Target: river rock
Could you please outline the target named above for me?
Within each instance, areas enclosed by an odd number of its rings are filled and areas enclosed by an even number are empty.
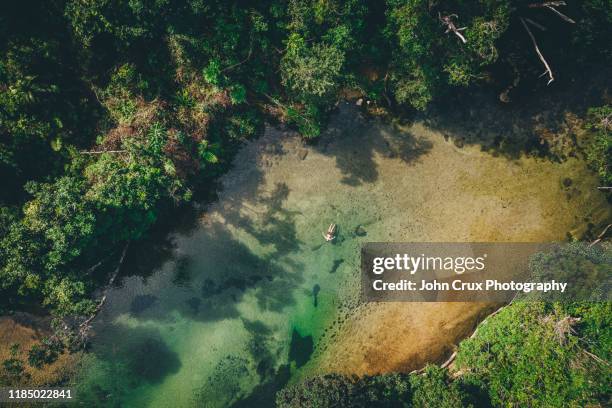
[[[308,150],[306,149],[300,149],[297,151],[297,155],[300,160],[304,160],[307,156],[308,154]]]

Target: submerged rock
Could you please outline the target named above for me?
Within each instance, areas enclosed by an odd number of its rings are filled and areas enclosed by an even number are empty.
[[[365,229],[362,225],[358,225],[355,229],[355,235],[358,236],[362,237],[367,235],[367,231]]]

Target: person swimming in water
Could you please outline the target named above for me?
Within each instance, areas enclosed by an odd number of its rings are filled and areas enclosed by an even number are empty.
[[[334,240],[336,236],[337,227],[336,224],[332,223],[328,228],[326,233],[322,233],[323,236],[325,240],[329,242]]]

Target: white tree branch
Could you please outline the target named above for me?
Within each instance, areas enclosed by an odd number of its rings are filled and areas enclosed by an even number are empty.
[[[551,69],[549,65],[540,50],[534,36],[523,18],[521,16],[520,20],[522,24],[527,32],[532,42],[536,52],[546,69],[546,70],[542,75],[548,74],[549,80],[546,85],[548,85],[554,81],[554,77]]]
[[[529,8],[546,8],[554,12],[558,16],[565,21],[569,23],[575,24],[575,21],[566,15],[557,10],[555,7],[563,6],[567,5],[565,1],[548,1],[541,3],[533,3],[528,5]]]
[[[567,22],[573,24],[575,24],[575,21],[569,17],[559,11],[555,8],[551,6],[547,6],[545,7],[549,9],[552,11],[556,14],[562,19]]]

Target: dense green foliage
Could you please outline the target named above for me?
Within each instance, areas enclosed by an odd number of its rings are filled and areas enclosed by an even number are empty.
[[[564,302],[542,302],[534,298],[516,301],[482,323],[475,336],[461,342],[451,371],[433,366],[427,367],[422,373],[409,375],[391,374],[362,378],[333,375],[310,378],[301,383],[289,386],[277,394],[277,406],[282,408],[299,407],[367,407],[372,406],[395,407],[523,407],[568,407],[605,406],[609,402],[612,371],[609,362],[612,355],[612,302],[569,302],[567,294]],[[532,259],[531,269],[536,276],[542,277],[545,270],[558,280],[568,278],[579,269],[582,277],[596,275],[596,280],[609,291],[609,285],[612,251],[609,244],[589,248],[580,244],[570,244],[539,254]],[[579,299],[588,298],[588,293],[574,293]]]
[[[91,291],[105,282],[123,244],[140,238],[167,210],[190,200],[194,193],[206,191],[208,182],[222,171],[237,143],[255,134],[266,114],[296,126],[305,137],[316,136],[343,88],[354,88],[376,103],[425,109],[431,102],[458,87],[494,81],[504,85],[517,65],[535,79],[541,66],[519,21],[520,16],[535,17],[549,28],[551,34],[539,34],[556,65],[567,67],[567,76],[574,61],[606,62],[611,56],[608,42],[612,20],[609,1],[587,1],[569,5],[565,11],[578,22],[576,30],[550,11],[528,8],[527,2],[506,0],[454,1],[396,0],[302,1],[114,0],[92,1],[62,0],[29,0],[4,4],[0,13],[0,180],[0,291],[3,309],[37,303],[62,315],[92,311]],[[589,151],[589,159],[605,181],[609,183],[609,112],[604,108],[591,112],[595,141]],[[465,44],[441,23],[440,17],[450,15],[467,40]]]
[[[503,311],[481,327],[476,338],[464,341],[461,345],[457,360],[458,366],[469,370],[471,382],[486,390],[494,406],[527,406],[538,407],[585,406],[599,403],[604,404],[609,395],[609,388],[612,372],[605,361],[599,361],[585,352],[589,352],[609,362],[610,354],[610,333],[612,310],[609,303],[568,304],[553,304],[520,302]]]
[[[277,394],[277,407],[281,408],[358,407],[446,407],[450,408],[462,405],[461,391],[456,385],[452,384],[447,371],[434,366],[428,366],[423,375],[388,374],[377,376],[366,376],[361,378],[336,375],[328,375],[310,378],[299,384],[287,387]]]
[[[612,59],[612,3],[608,0],[571,1],[564,11],[577,22],[571,26],[548,9],[528,7],[531,2],[515,0],[436,1],[424,0],[277,0],[251,1],[185,0],[27,0],[0,5],[0,310],[41,307],[59,316],[88,315],[95,310],[94,290],[106,284],[125,245],[142,237],[163,216],[209,188],[210,182],[224,170],[239,142],[255,135],[264,119],[275,118],[296,127],[306,139],[316,137],[344,89],[354,89],[375,104],[422,110],[464,87],[487,84],[498,91],[514,82],[519,74],[534,83],[543,69],[519,18],[535,19],[548,29],[535,32],[558,76],[567,78],[585,64],[608,64]],[[456,376],[432,365],[419,375],[392,374],[361,378],[332,375],[312,378],[282,390],[277,397],[278,407],[407,407],[520,406],[543,407],[605,405],[610,397],[611,315],[610,303],[518,303],[510,306],[481,326],[477,336],[460,344]],[[30,348],[24,361],[16,344],[0,367],[0,384],[18,384],[26,379],[25,364],[39,368],[56,360],[66,346],[79,348],[82,339],[56,329],[54,336]],[[589,110],[583,152],[605,186],[612,186],[612,108],[607,105]],[[591,268],[606,276],[611,258],[595,249],[570,247],[570,259],[542,254],[535,266]],[[465,43],[440,20],[449,16],[465,38]]]
[[[61,343],[53,341],[46,340],[38,344],[36,344],[31,347],[28,353],[28,361],[29,365],[33,367],[40,368],[47,364],[54,362],[63,351],[63,346]]]
[[[456,361],[460,375],[451,379],[447,370],[429,365],[422,374],[401,375],[390,374],[371,377],[351,378],[334,375],[310,378],[302,383],[287,387],[277,394],[277,406],[281,408],[304,407],[437,407],[506,407],[510,406],[561,407],[605,406],[609,396],[612,373],[609,364],[612,348],[611,342],[612,310],[610,303],[562,303],[516,302],[482,324],[476,337],[461,342]]]
[[[24,363],[19,357],[19,352],[20,344],[12,344],[10,350],[10,356],[2,362],[0,373],[0,383],[6,385],[19,385],[25,379],[27,379],[27,375],[24,371]]]
[[[499,1],[467,2],[453,7],[454,12],[462,17],[460,24],[466,27],[465,34],[467,41],[464,47],[458,45],[456,38],[440,35],[440,22],[432,18],[431,2],[425,1],[390,1],[388,34],[396,44],[392,52],[392,82],[398,102],[405,102],[421,109],[425,108],[435,95],[444,90],[448,84],[455,85],[467,85],[483,75],[482,67],[492,64],[498,59],[497,41],[508,28],[513,7],[510,2]],[[447,8],[439,7],[439,13]],[[449,46],[453,41],[455,46]]]
[[[612,252],[609,247],[593,246],[586,242],[574,242],[556,246],[547,251],[538,253],[533,256],[530,263],[531,281],[542,282],[554,280],[558,282],[566,282],[568,286],[563,294],[559,293],[555,294],[550,293],[532,292],[522,296],[531,300],[550,301],[576,300],[601,301],[611,301],[609,290],[612,280]]]
[[[604,186],[612,186],[612,106],[607,105],[589,110],[588,128],[591,132],[589,134],[589,140],[586,147],[587,159],[590,164],[600,177]]]

